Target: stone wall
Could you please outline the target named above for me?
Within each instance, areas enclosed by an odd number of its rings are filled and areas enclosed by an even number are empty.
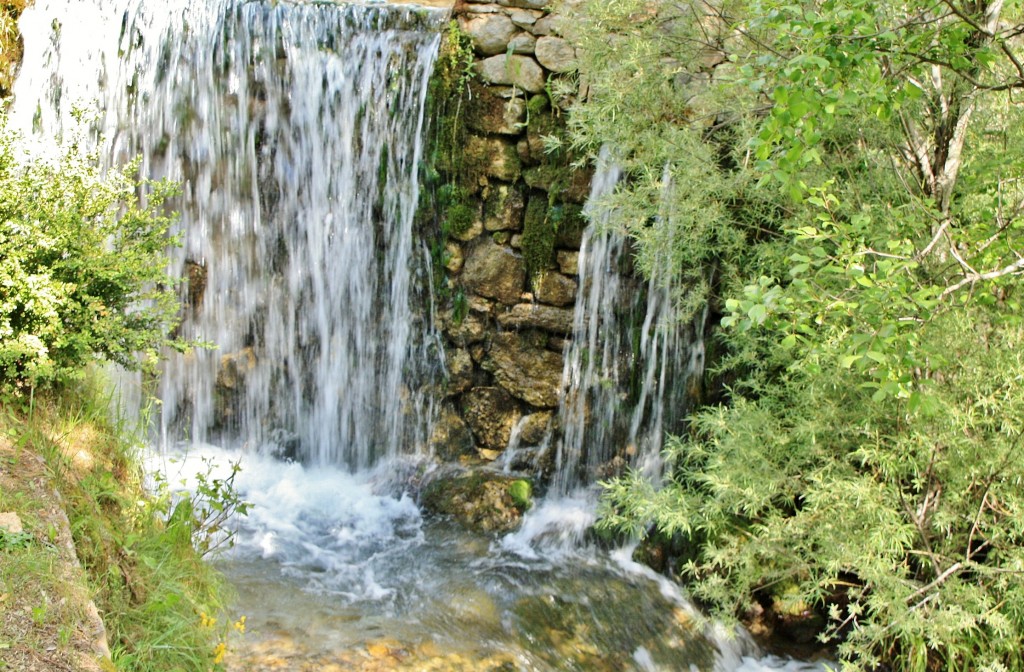
[[[458,183],[462,202],[446,211],[443,264],[446,299],[438,316],[446,347],[447,377],[445,400],[433,446],[441,459],[478,457],[488,461],[499,458],[516,432],[516,444],[525,448],[539,446],[554,426],[562,375],[564,342],[571,335],[578,276],[578,257],[583,228],[582,205],[588,194],[591,174],[570,169],[571,158],[563,151],[548,152],[544,138],[564,132],[564,114],[572,100],[575,57],[574,48],[560,36],[565,18],[547,10],[547,0],[500,0],[496,2],[458,2],[454,15],[461,32],[470,38],[473,51],[472,78],[457,110],[463,127],[459,174],[441,177]]]

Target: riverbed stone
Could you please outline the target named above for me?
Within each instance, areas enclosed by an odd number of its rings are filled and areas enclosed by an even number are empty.
[[[496,299],[502,303],[511,305],[518,301],[526,278],[525,268],[522,256],[508,247],[497,244],[487,236],[478,240],[469,252],[461,276],[462,282],[468,290],[480,296]]]
[[[511,18],[503,13],[478,13],[474,12],[460,19],[460,28],[471,38],[475,51],[481,55],[488,56],[504,53],[510,39],[517,30]]]
[[[503,54],[490,57],[477,62],[474,66],[477,73],[485,82],[502,85],[514,85],[525,91],[532,93],[538,93],[544,90],[545,80],[544,71],[532,57],[516,54],[509,55]]]
[[[533,281],[534,295],[539,302],[556,306],[567,306],[575,303],[578,282],[559,273],[548,271],[542,271]]]
[[[565,73],[574,71],[578,68],[575,50],[567,41],[559,37],[547,35],[538,38],[535,47],[536,60],[547,69],[557,73]]]
[[[572,332],[573,314],[572,309],[557,307],[534,303],[521,303],[516,305],[509,311],[498,316],[498,322],[503,327],[511,329],[539,329],[558,334],[568,334]]]
[[[521,414],[513,397],[504,389],[497,387],[477,387],[465,393],[462,398],[463,415],[472,432],[478,446],[495,451],[494,458],[507,447],[511,433]]]
[[[561,382],[563,360],[561,355],[531,344],[514,333],[500,333],[495,335],[486,358],[482,363],[483,368],[492,373],[497,383],[512,395],[538,408],[554,408],[558,402],[558,392]]]

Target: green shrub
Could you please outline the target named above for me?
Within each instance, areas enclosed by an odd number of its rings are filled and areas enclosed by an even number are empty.
[[[96,156],[84,155],[73,146],[56,160],[20,160],[4,118],[0,118],[0,389],[6,394],[79,377],[83,366],[98,358],[134,369],[155,358],[157,350],[166,345],[183,348],[186,344],[169,336],[176,322],[178,280],[167,274],[166,249],[178,241],[168,233],[173,220],[163,212],[163,203],[176,189],[171,183],[136,180],[137,163],[107,172],[101,170]]]

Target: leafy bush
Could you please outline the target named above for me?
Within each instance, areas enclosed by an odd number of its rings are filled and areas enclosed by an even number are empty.
[[[185,344],[171,337],[177,311],[176,280],[167,274],[166,249],[177,240],[168,234],[172,221],[163,211],[163,203],[176,189],[169,183],[136,180],[137,163],[120,170],[102,171],[95,155],[84,155],[73,145],[57,160],[19,158],[4,119],[0,119],[0,389],[8,395],[32,387],[80,377],[83,366],[98,357],[135,369],[154,357],[162,345],[183,348]]]
[[[637,266],[648,273],[667,258],[685,308],[707,298],[715,326],[715,404],[695,414],[688,434],[668,443],[666,483],[656,485],[635,474],[606,484],[605,526],[644,534],[656,530],[683,550],[678,567],[696,596],[724,617],[742,616],[752,604],[810,607],[845,668],[904,671],[1024,669],[1024,543],[1021,432],[1023,426],[1021,286],[1024,234],[1024,116],[1009,92],[1022,88],[1018,35],[1024,24],[1019,5],[990,2],[960,4],[845,2],[594,2],[581,5],[583,20],[573,23],[589,96],[572,114],[573,147],[596,154],[598,146],[612,147],[625,176],[609,202],[635,241]]]

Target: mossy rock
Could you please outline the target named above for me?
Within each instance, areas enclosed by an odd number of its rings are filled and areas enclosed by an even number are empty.
[[[423,491],[421,502],[425,512],[450,516],[467,529],[492,533],[506,533],[516,528],[526,507],[520,502],[529,501],[532,491],[529,481],[491,472],[470,472],[438,476],[430,482]]]
[[[521,242],[523,258],[526,268],[527,276],[531,278],[540,272],[552,266],[553,262],[557,230],[555,223],[549,220],[547,199],[538,195],[530,197],[527,205],[524,220],[524,227]]]

